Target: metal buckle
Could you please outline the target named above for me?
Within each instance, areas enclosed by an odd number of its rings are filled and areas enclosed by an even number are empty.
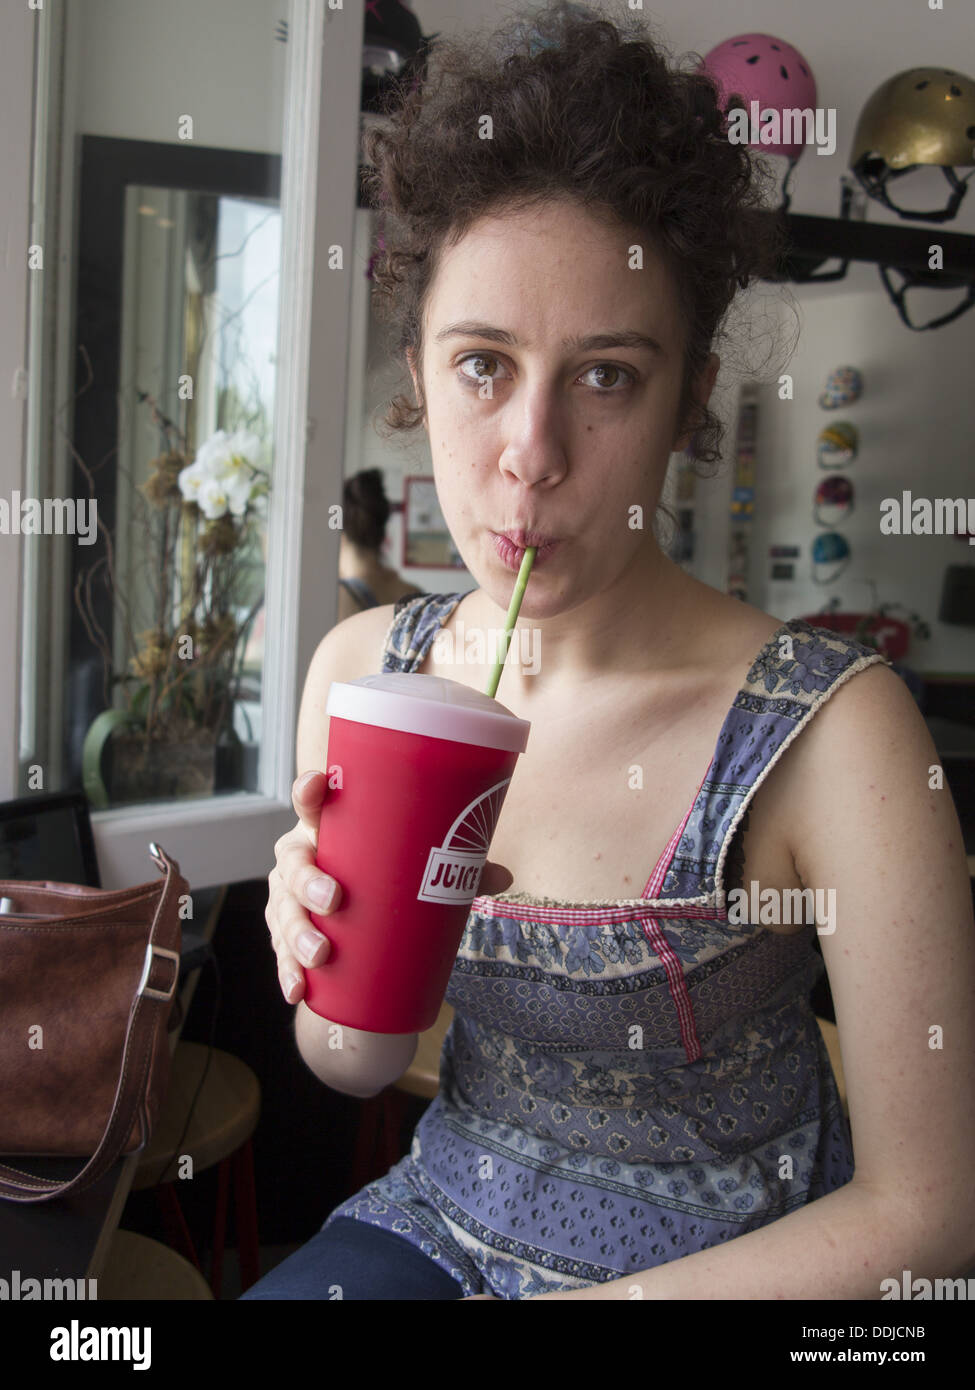
[[[180,957],[179,953],[166,948],[162,948],[150,943],[147,946],[142,975],[137,991],[137,996],[144,996],[166,1002],[172,999],[178,981]],[[173,961],[175,966],[173,980],[167,992],[147,987],[147,982],[152,964],[153,956],[165,957]]]

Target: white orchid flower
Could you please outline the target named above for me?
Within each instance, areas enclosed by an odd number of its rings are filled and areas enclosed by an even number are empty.
[[[199,449],[194,463],[181,471],[178,482],[185,500],[197,502],[206,517],[213,520],[229,512],[238,518],[244,516],[250,501],[258,488],[266,485],[266,473],[259,469],[259,476],[254,476],[254,461],[261,447],[260,439],[252,432],[240,429],[232,434],[220,429]]]
[[[184,500],[188,502],[197,501],[201,489],[209,476],[197,461],[181,470],[178,476],[178,485]]]
[[[205,480],[200,488],[199,493],[196,499],[202,513],[209,520],[215,520],[225,515],[228,509],[229,501],[229,491],[222,481],[212,477]]]
[[[212,477],[249,476],[260,447],[260,440],[250,431],[240,430],[231,435],[221,430],[202,446],[196,459]]]
[[[250,501],[252,486],[249,478],[239,477],[235,479],[222,478],[220,481],[228,498],[229,511],[236,517],[244,517]]]

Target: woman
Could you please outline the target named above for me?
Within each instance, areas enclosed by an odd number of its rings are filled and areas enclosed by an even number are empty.
[[[367,608],[392,603],[405,596],[421,594],[420,589],[405,582],[395,570],[381,562],[380,555],[390,511],[380,469],[362,471],[345,481],[343,495],[343,526],[340,539],[339,575],[340,586],[337,621],[341,621]]]
[[[722,428],[707,408],[719,362],[711,349],[735,292],[772,264],[756,164],[723,136],[713,89],[704,77],[671,69],[655,46],[575,7],[533,17],[546,46],[436,48],[429,77],[370,148],[387,220],[378,280],[397,317],[418,403],[394,402],[389,423],[426,427],[442,512],[478,588],[468,595],[426,595],[357,616],[326,636],[307,675],[298,731],[298,770],[325,769],[321,711],[329,683],[384,669],[440,674],[483,690],[489,673],[452,644],[453,661],[434,660],[436,633],[501,628],[521,552],[498,534],[530,530],[559,543],[536,559],[518,624],[542,636],[538,675],[509,659],[498,698],[533,727],[508,793],[446,995],[456,1014],[441,1057],[440,1092],[417,1126],[410,1155],[333,1212],[320,1232],[248,1293],[247,1298],[879,1298],[885,1275],[957,1276],[975,1262],[975,1213],[966,1172],[973,1145],[975,935],[960,828],[949,793],[929,787],[936,753],[910,693],[877,652],[794,620],[788,624],[697,582],[664,556],[651,527],[671,452],[693,445],[699,458],[717,460]],[[296,1004],[296,1039],[308,1066],[337,1090],[373,1096],[409,1067],[417,1039],[359,1033],[330,1054],[327,1023],[304,1007],[301,965],[328,968],[328,933],[308,932],[316,905],[314,851],[325,777],[294,785],[299,824],[278,842],[266,913],[285,997]],[[824,968],[812,945],[818,931],[832,990],[848,1087],[852,1136],[808,997]],[[782,909],[804,891],[823,907],[815,922]]]

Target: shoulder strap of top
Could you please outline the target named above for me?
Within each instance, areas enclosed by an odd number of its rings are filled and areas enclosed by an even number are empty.
[[[833,632],[793,618],[773,633],[757,655],[723,723],[711,765],[673,855],[661,889],[660,897],[699,901],[714,896],[717,909],[723,912],[726,887],[724,872],[729,848],[756,790],[795,737],[836,689],[858,672],[877,663],[892,664],[881,652]]]
[[[405,595],[395,603],[393,617],[384,641],[382,672],[413,672],[422,664],[433,641],[465,593],[441,594]]]
[[[363,609],[379,606],[379,601],[372,590],[363,580],[356,578],[345,578],[338,581],[362,605]]]

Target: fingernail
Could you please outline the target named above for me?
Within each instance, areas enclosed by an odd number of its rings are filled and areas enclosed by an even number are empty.
[[[299,935],[297,944],[299,952],[306,964],[310,965],[313,957],[325,938],[320,934],[308,928]]]
[[[308,887],[308,895],[317,907],[325,910],[331,906],[335,895],[336,885],[334,881],[324,876],[313,880]]]
[[[289,973],[285,979],[285,998],[289,1003],[295,990],[301,983],[301,979],[297,974]]]

